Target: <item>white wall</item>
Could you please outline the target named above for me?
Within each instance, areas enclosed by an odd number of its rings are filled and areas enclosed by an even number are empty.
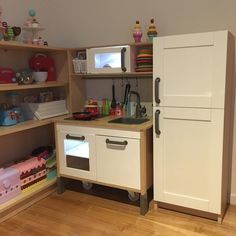
[[[141,0],[67,0],[0,0],[0,5],[3,9],[3,18],[11,24],[18,25],[22,25],[26,19],[28,10],[34,7],[37,12],[38,21],[47,29],[43,34],[50,44],[65,47],[73,47],[97,45],[121,43],[132,41],[132,29],[136,20],[140,20],[144,33],[148,26],[150,18],[154,17],[158,28],[159,36],[166,35],[219,30],[228,29],[236,36],[236,0],[149,0],[145,1]],[[236,129],[234,129],[234,151],[232,177],[232,200],[236,205]]]

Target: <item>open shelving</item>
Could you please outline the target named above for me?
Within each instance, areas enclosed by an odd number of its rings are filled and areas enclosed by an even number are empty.
[[[35,83],[27,85],[19,85],[14,83],[10,84],[0,84],[0,103],[4,103],[7,101],[5,94],[9,92],[13,92],[19,94],[20,102],[24,102],[23,97],[28,96],[38,96],[40,92],[52,91],[57,96],[61,95],[66,101],[68,111],[70,111],[70,92],[68,57],[67,49],[47,46],[41,46],[29,44],[25,44],[21,42],[4,42],[0,41],[0,59],[2,68],[10,68],[17,72],[29,67],[29,61],[36,53],[42,53],[52,58],[55,64],[56,76],[56,81],[52,81],[43,83]],[[1,150],[0,157],[0,166],[20,160],[28,155],[36,148],[47,145],[55,145],[54,130],[53,122],[57,117],[52,117],[52,118],[40,120],[28,120],[12,126],[0,126],[0,146]],[[55,190],[56,179],[48,181],[41,182],[31,187],[16,197],[0,205],[0,222],[7,218],[46,196]]]

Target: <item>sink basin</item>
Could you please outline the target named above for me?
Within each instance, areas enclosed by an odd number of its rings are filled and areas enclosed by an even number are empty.
[[[125,117],[121,117],[119,118],[118,118],[108,121],[110,123],[126,124],[141,124],[150,120],[147,118],[141,118]]]

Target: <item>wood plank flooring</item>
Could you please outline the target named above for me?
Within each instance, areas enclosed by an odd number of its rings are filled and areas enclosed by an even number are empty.
[[[139,208],[135,206],[82,193],[67,190],[62,196],[55,193],[40,201],[6,221],[0,224],[0,236],[80,236],[116,236],[120,235],[135,236],[196,236],[203,235],[226,236],[236,236],[236,206],[230,206],[224,219],[222,224],[206,219],[163,209],[155,209],[151,203],[151,210],[144,216],[139,215]]]

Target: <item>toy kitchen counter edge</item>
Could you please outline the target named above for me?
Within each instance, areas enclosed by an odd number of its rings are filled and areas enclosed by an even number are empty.
[[[136,123],[137,119],[133,118],[134,122],[130,121],[127,117],[114,116],[108,116],[100,118],[98,118],[94,120],[73,120],[68,118],[71,116],[64,117],[66,116],[63,117],[56,117],[52,120],[57,124],[63,124],[74,125],[84,127],[102,128],[109,129],[113,129],[131,131],[143,131],[152,128],[153,124],[153,122],[152,117],[150,117],[140,118]],[[118,121],[119,123],[112,123],[111,121],[119,119]],[[145,122],[138,124],[141,119],[144,119]],[[122,121],[120,122],[119,121],[120,119]]]

